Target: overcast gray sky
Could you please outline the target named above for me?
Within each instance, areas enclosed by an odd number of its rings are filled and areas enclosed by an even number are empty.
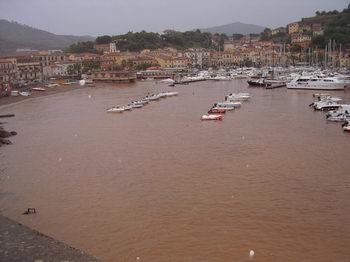
[[[0,18],[15,21],[58,34],[90,35],[94,36],[106,34],[120,34],[129,31],[138,31],[142,30],[160,32],[166,29],[185,30],[208,27],[230,23],[237,21],[271,27],[283,26],[292,21],[312,15],[318,10],[341,10],[349,4],[350,0],[239,0],[109,0],[0,0]]]

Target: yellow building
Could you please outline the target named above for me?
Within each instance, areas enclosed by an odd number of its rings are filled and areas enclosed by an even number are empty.
[[[159,55],[160,56],[156,56],[155,58],[159,65],[163,68],[185,68],[187,67],[189,63],[187,58],[181,57],[175,57]]]
[[[297,22],[292,23],[288,24],[288,34],[298,33],[299,31],[299,23]]]
[[[117,65],[121,65],[126,62],[133,59],[136,59],[137,55],[136,53],[122,52],[120,53],[109,53],[102,56],[101,59],[104,60],[113,61],[113,64]]]
[[[349,68],[350,66],[350,58],[348,57],[343,57],[339,59],[339,62],[341,67],[345,67]]]

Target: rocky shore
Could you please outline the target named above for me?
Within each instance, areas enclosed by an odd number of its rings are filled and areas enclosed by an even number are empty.
[[[17,132],[13,131],[9,131],[11,132],[5,130],[2,126],[2,124],[4,123],[0,122],[0,148],[3,145],[8,145],[12,144],[10,140],[8,140],[9,137],[17,135]]]

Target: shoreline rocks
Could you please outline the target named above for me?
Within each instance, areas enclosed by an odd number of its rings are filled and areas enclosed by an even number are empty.
[[[13,131],[6,131],[1,125],[4,124],[0,122],[0,147],[3,145],[11,145],[12,143],[11,141],[6,138],[8,138],[12,136],[18,135],[17,134],[17,132]]]

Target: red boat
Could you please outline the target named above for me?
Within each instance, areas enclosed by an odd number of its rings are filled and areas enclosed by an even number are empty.
[[[208,113],[209,114],[225,114],[226,112],[226,110],[224,109],[219,109],[213,108],[209,110]]]
[[[222,120],[222,115],[203,115],[201,118],[201,120]]]

